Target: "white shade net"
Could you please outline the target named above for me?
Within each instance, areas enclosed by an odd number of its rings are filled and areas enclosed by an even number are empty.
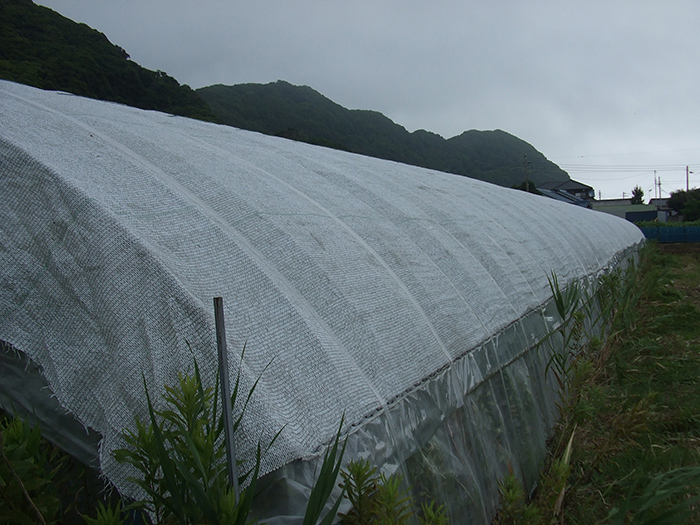
[[[402,457],[443,431],[438,423],[461,406],[479,413],[478,396],[467,402],[467,394],[542,336],[524,320],[546,303],[551,295],[547,278],[553,271],[563,283],[595,275],[643,239],[637,227],[611,216],[472,179],[289,141],[216,125],[0,81],[0,338],[36,361],[57,401],[84,425],[101,433],[101,470],[122,489],[126,472],[109,454],[122,444],[121,431],[146,414],[143,377],[150,392],[159,392],[196,358],[207,381],[213,384],[217,361],[212,297],[224,298],[232,378],[240,372],[244,392],[262,375],[243,422],[236,448],[249,465],[259,439],[267,443],[284,426],[284,430],[263,461],[263,473],[318,455],[333,436],[344,413],[348,432],[382,443]],[[494,339],[509,332],[509,344],[496,344]],[[237,357],[245,341],[246,353],[242,365]],[[511,374],[530,377],[526,369]]]

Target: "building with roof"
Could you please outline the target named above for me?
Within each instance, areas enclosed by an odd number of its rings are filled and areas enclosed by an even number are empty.
[[[541,184],[537,189],[543,196],[559,201],[577,205],[586,208],[591,208],[591,202],[594,198],[595,192],[593,188],[589,186],[573,180],[563,181],[552,181]]]
[[[563,182],[559,181],[553,181],[542,183],[538,188],[542,193],[545,190],[559,194],[565,193],[575,197],[578,199],[587,201],[594,200],[595,196],[595,191],[593,187],[587,185],[571,179]]]
[[[597,200],[591,202],[591,209],[616,216],[625,219],[631,222],[642,222],[651,221],[666,222],[668,214],[667,211],[658,207],[654,204],[632,204],[630,199],[609,199],[605,200]]]

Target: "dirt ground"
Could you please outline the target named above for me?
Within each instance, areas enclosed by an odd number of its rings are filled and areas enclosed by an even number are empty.
[[[700,254],[700,243],[658,243],[657,247],[661,253],[676,254]]]

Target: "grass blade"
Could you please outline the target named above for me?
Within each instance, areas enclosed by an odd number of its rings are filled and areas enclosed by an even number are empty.
[[[316,525],[331,494],[336,484],[347,441],[346,439],[343,444],[342,449],[338,452],[340,437],[344,420],[343,416],[333,444],[329,447],[325,453],[319,476],[311,492],[303,522],[303,525]],[[335,517],[345,490],[344,488],[332,508],[321,523],[323,524],[330,523]]]

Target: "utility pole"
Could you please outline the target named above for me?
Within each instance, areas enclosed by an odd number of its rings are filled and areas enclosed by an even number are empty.
[[[694,172],[689,171],[689,166],[686,166],[686,192],[689,192],[689,174]]]
[[[657,175],[656,177],[657,172],[658,171],[654,170],[654,190],[655,196],[653,197],[657,198]]]
[[[528,161],[527,156],[528,155],[524,155],[523,167],[524,167],[526,179],[525,182],[526,192],[530,193],[529,178],[529,170],[532,164],[532,163]]]

